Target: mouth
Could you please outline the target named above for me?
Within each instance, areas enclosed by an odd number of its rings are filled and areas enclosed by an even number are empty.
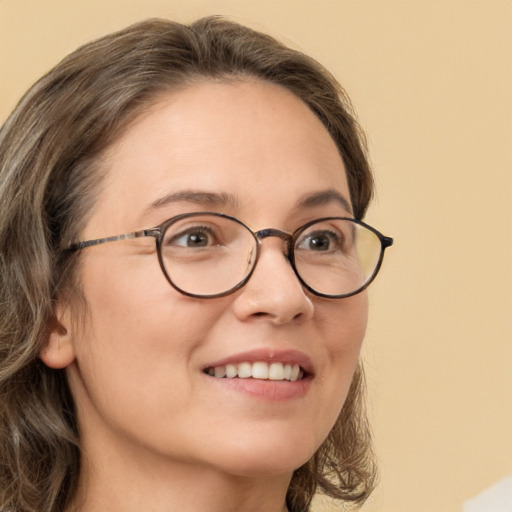
[[[251,362],[247,361],[236,364],[229,364],[214,366],[210,366],[205,369],[204,373],[212,377],[220,379],[248,379],[289,382],[295,382],[305,379],[309,374],[298,364],[294,364],[274,361],[272,362],[259,361]]]
[[[216,388],[228,393],[240,393],[268,404],[273,402],[282,404],[287,401],[291,403],[306,396],[314,379],[314,367],[310,357],[301,351],[293,350],[278,350],[271,348],[262,348],[235,354],[208,364],[203,367],[202,372],[212,383],[216,383]]]

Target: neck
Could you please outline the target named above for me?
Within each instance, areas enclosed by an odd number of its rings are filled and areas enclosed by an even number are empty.
[[[165,465],[152,463],[148,464],[140,460],[136,462],[124,460],[118,465],[111,460],[105,465],[92,465],[84,459],[78,491],[68,512],[138,512],[142,510],[150,510],[154,512],[201,512],[205,510],[215,512],[287,512],[285,501],[291,474],[283,474],[263,476],[236,476],[220,471],[216,468],[197,467],[193,464],[172,462]]]

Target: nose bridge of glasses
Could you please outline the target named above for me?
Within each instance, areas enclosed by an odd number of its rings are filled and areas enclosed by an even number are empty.
[[[258,240],[263,241],[263,239],[271,237],[275,237],[279,238],[284,242],[286,251],[286,255],[289,256],[291,250],[291,246],[293,238],[293,235],[284,231],[272,228],[267,228],[258,231],[254,233]]]

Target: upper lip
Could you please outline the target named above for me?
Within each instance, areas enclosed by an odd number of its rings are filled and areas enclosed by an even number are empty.
[[[225,366],[229,364],[235,365],[246,362],[250,363],[261,362],[265,362],[269,363],[276,362],[280,362],[284,364],[298,364],[307,374],[313,374],[313,364],[309,356],[297,350],[280,350],[268,348],[261,348],[253,350],[247,351],[234,354],[230,356],[217,360],[206,365],[203,369]]]

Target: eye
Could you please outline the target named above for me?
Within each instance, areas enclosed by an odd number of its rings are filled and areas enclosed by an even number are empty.
[[[177,246],[191,248],[198,248],[209,247],[219,245],[218,239],[212,229],[204,226],[194,226],[180,231],[180,232],[174,234],[166,240],[166,245]]]
[[[343,238],[341,234],[333,231],[325,230],[318,230],[313,232],[309,232],[300,239],[297,244],[297,249],[319,252],[325,252],[329,251],[332,252],[340,249],[343,244]]]

